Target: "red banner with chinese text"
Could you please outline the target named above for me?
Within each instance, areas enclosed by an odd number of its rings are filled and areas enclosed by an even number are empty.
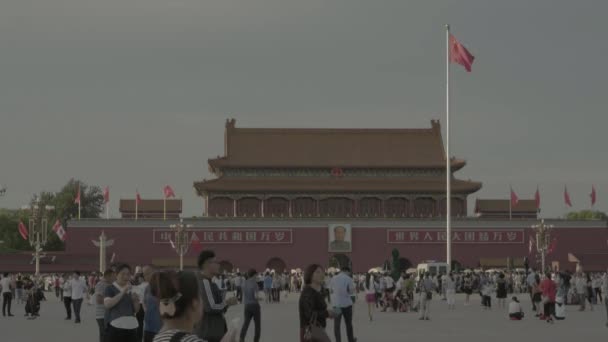
[[[457,244],[523,244],[525,239],[524,230],[512,229],[497,230],[479,229],[462,229],[464,230],[452,231],[452,243]],[[443,230],[433,229],[387,229],[387,243],[392,244],[442,244],[446,242],[447,233]]]
[[[188,235],[190,242],[196,236],[202,245],[211,244],[293,244],[293,231],[290,229],[202,229],[195,229],[193,230],[188,230]],[[175,230],[167,229],[157,229],[153,231],[153,244],[170,244],[170,241],[176,241],[176,234]]]

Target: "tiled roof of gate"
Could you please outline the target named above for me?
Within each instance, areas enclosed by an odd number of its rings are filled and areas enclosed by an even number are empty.
[[[413,193],[418,192],[445,193],[445,181],[442,177],[416,178],[381,177],[377,178],[373,177],[268,177],[221,177],[212,180],[197,182],[194,185],[199,195],[208,192],[289,192],[362,192]],[[481,182],[458,180],[452,180],[452,189],[453,193],[471,193],[481,189]]]
[[[212,171],[226,167],[260,167],[283,168],[313,167],[368,168],[445,168],[445,154],[439,121],[431,120],[431,128],[409,129],[311,129],[289,128],[235,128],[235,120],[228,120],[226,125],[225,140],[225,155],[208,161]],[[466,164],[465,160],[453,159],[452,164],[455,171]]]

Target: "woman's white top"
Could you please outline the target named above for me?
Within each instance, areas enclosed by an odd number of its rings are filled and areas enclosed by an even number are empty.
[[[368,281],[364,281],[364,286],[366,295],[367,294],[375,294],[376,292],[376,287],[375,283],[374,278],[372,275],[370,278],[370,283],[366,282]],[[369,284],[371,286],[368,286]]]
[[[509,304],[509,306],[508,313],[511,314],[522,312],[523,312],[522,308],[520,303],[513,301],[512,300]]]

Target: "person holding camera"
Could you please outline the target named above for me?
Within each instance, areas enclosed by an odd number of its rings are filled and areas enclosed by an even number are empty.
[[[137,342],[137,329],[139,326],[138,320],[135,316],[140,307],[140,300],[136,293],[132,290],[132,286],[130,282],[131,276],[131,269],[129,265],[125,264],[121,264],[116,267],[116,280],[112,285],[107,287],[104,294],[104,305],[106,309],[104,320],[106,328],[106,335],[107,341],[118,342]]]

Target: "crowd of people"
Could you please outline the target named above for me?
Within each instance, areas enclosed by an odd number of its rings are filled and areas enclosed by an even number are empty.
[[[202,251],[198,259],[198,272],[160,271],[149,265],[132,269],[128,264],[114,264],[102,274],[93,273],[85,277],[79,271],[69,274],[33,277],[4,273],[0,281],[3,317],[12,317],[11,304],[25,305],[25,312],[30,320],[39,317],[46,292],[52,291],[65,306],[66,320],[74,320],[75,325],[81,323],[81,309],[84,302],[95,307],[100,342],[171,341],[194,342],[244,341],[253,320],[254,341],[259,342],[261,337],[261,301],[271,304],[280,302],[282,296],[288,297],[290,293],[300,293],[298,304],[301,341],[331,341],[325,329],[328,318],[334,320],[334,341],[342,342],[341,329],[343,319],[348,342],[356,341],[353,324],[353,306],[360,293],[367,304],[369,320],[374,321],[374,312],[416,312],[422,321],[430,320],[431,304],[435,296],[446,303],[448,310],[456,310],[455,295],[462,292],[465,296],[464,306],[471,305],[470,296],[479,294],[483,310],[491,310],[494,297],[498,309],[505,309],[510,320],[522,320],[525,314],[517,295],[529,295],[534,316],[550,323],[565,319],[566,305],[578,305],[580,311],[593,309],[594,305],[605,304],[608,324],[608,273],[594,274],[560,272],[538,273],[533,270],[529,272],[459,272],[433,275],[429,273],[412,274],[402,273],[397,278],[387,272],[372,272],[364,274],[353,274],[349,268],[326,271],[321,265],[310,265],[303,271],[282,272],[249,270],[232,274],[223,273],[213,251]],[[224,316],[228,308],[242,302],[244,320],[242,325],[228,324]]]

